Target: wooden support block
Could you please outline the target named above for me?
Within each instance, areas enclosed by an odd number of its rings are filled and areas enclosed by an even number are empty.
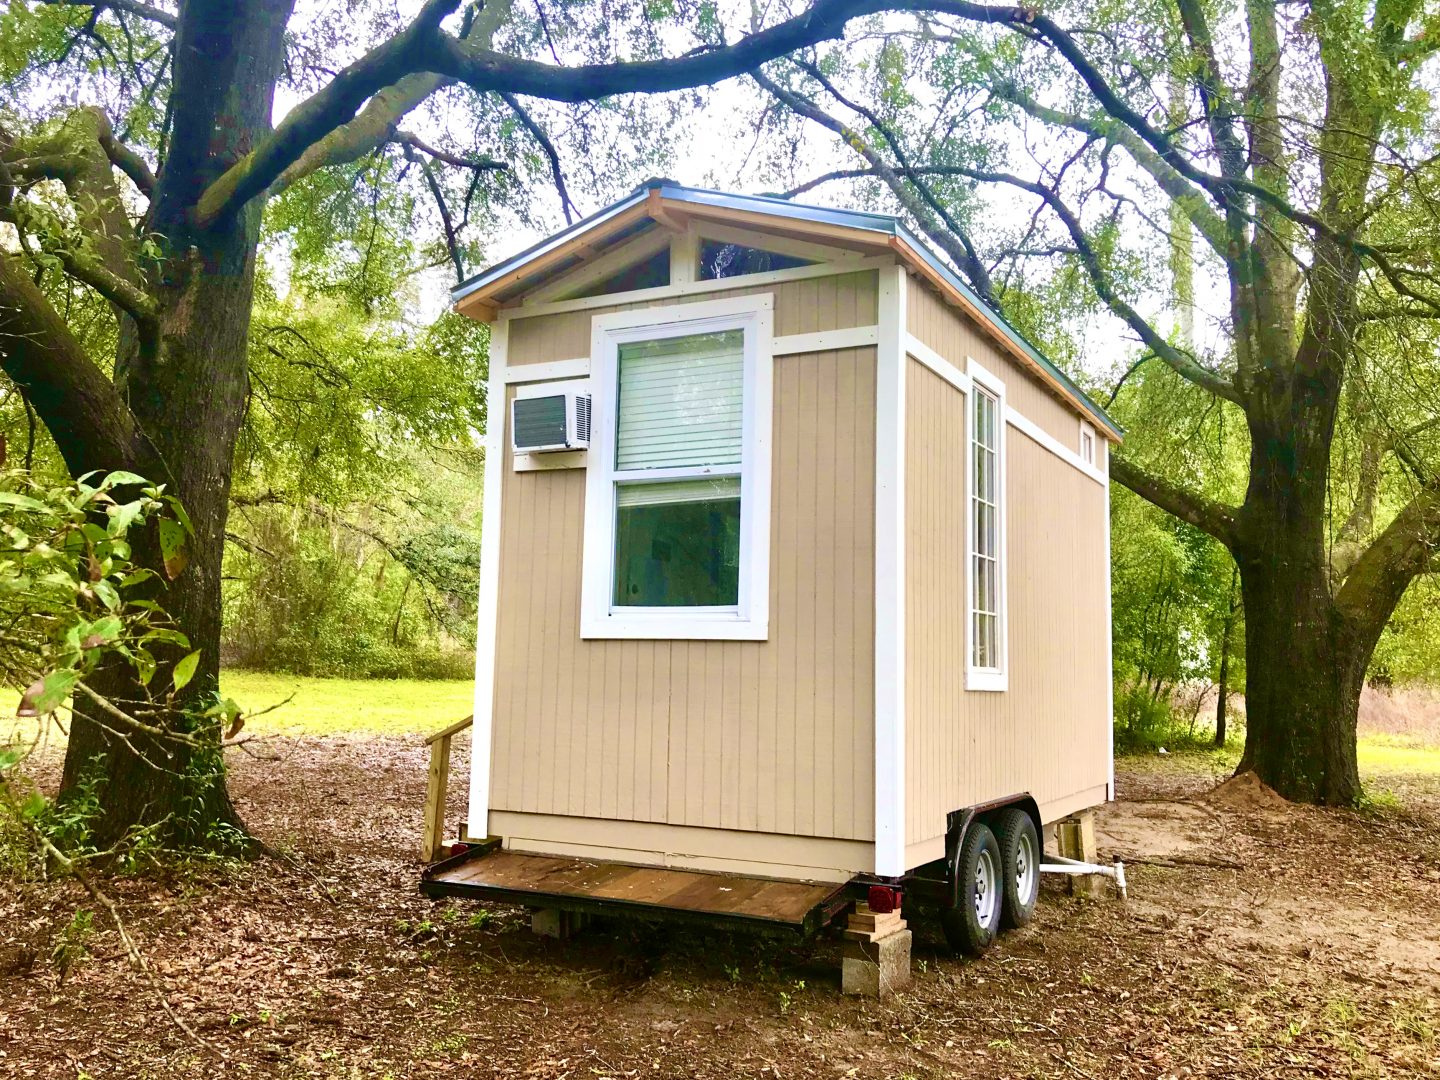
[[[846,936],[853,934],[858,936],[881,937],[906,927],[899,910],[883,913],[873,911],[864,903],[857,903],[855,911],[848,916]]]
[[[911,955],[912,933],[907,929],[902,929],[871,940],[849,940],[844,944],[842,952],[842,993],[849,995],[883,997],[908,984],[911,977]]]
[[[542,908],[531,911],[531,929],[534,934],[561,940],[569,940],[589,923],[589,916],[582,913],[549,908]]]
[[[1087,810],[1056,823],[1057,846],[1062,857],[1089,863],[1098,863],[1098,850],[1096,841],[1093,811]],[[1102,899],[1105,894],[1105,878],[1100,875],[1072,875],[1067,878],[1069,893],[1094,899]]]

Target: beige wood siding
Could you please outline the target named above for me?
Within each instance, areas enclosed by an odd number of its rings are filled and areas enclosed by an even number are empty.
[[[949,811],[1028,791],[1044,809],[1065,812],[1102,800],[1109,767],[1107,576],[1105,544],[1106,489],[1010,425],[1006,425],[1006,579],[1008,590],[1008,691],[966,692],[967,628],[966,571],[966,396],[912,359],[907,372],[906,723],[906,841],[933,858]],[[1004,371],[1009,405],[1024,412],[1033,395],[1019,370]],[[945,358],[960,363],[952,350]]]
[[[963,372],[970,357],[1005,382],[1008,404],[1054,437],[1064,446],[1078,453],[1080,412],[1067,402],[1063,402],[1016,362],[1000,351],[989,335],[961,312],[945,303],[938,295],[912,278],[907,293],[907,330],[913,335]]]
[[[594,315],[617,311],[668,306],[728,297],[771,293],[774,297],[774,332],[777,336],[874,325],[877,317],[878,279],[874,269],[690,296],[597,307],[573,312],[524,317],[511,318],[508,362],[511,366],[588,357],[591,349],[591,321]]]
[[[871,347],[775,358],[769,640],[764,642],[581,640],[579,615],[585,471],[513,472],[508,453],[504,469],[490,806],[497,811],[656,823],[865,841],[873,839],[873,594],[875,350]],[[874,274],[869,272],[869,300],[859,280],[818,279],[758,290],[776,292],[777,333],[797,333],[874,322]],[[597,311],[519,319],[511,329],[512,362],[551,360],[589,353],[589,320]]]

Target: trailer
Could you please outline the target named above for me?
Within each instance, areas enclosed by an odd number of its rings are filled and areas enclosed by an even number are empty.
[[[422,886],[433,895],[491,896],[562,911],[659,912],[806,933],[863,903],[853,933],[874,936],[899,892],[934,904],[955,947],[974,954],[1034,911],[1046,832],[1112,797],[1108,451],[1122,434],[1110,418],[895,217],[692,188],[659,180],[455,288],[455,310],[490,325],[489,401],[472,765],[462,853],[429,868]],[[1093,865],[1083,845],[1063,854]]]

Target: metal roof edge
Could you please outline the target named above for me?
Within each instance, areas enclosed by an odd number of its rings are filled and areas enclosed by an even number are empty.
[[[975,291],[899,218],[893,215],[816,206],[767,195],[746,195],[685,186],[669,179],[655,178],[643,182],[629,195],[536,244],[462,282],[451,290],[451,303],[458,303],[490,282],[645,200],[651,191],[659,191],[661,197],[681,203],[727,209],[754,211],[792,220],[848,227],[888,235],[901,240],[979,311],[985,314],[999,331],[1066,389],[1089,414],[1117,438],[1123,437],[1123,429],[1071,379]]]
[[[1123,437],[1124,431],[1105,411],[1062,370],[1051,361],[1001,314],[979,296],[917,236],[901,221],[898,235],[953,287],[990,318],[997,329],[1055,378],[1085,406],[1087,411],[1118,438]]]
[[[484,270],[451,289],[451,304],[457,303],[497,278],[563,244],[574,236],[599,224],[641,202],[646,198],[648,188],[641,187],[630,195],[578,221],[532,246]]]

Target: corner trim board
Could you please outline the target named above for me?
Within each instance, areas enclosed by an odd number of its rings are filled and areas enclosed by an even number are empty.
[[[489,353],[491,364],[487,391],[491,409],[485,439],[485,455],[480,578],[477,611],[476,673],[473,708],[474,724],[472,735],[471,772],[468,806],[468,827],[474,835],[487,836],[491,771],[491,758],[501,537],[502,486],[504,474],[506,415],[506,354],[508,346],[508,324],[499,321],[492,326]],[[497,423],[494,404],[500,403]]]
[[[896,877],[906,872],[905,815],[906,787],[905,754],[905,582],[905,496],[907,335],[905,327],[907,274],[902,266],[880,271],[876,387],[874,690],[875,694],[875,874]]]

